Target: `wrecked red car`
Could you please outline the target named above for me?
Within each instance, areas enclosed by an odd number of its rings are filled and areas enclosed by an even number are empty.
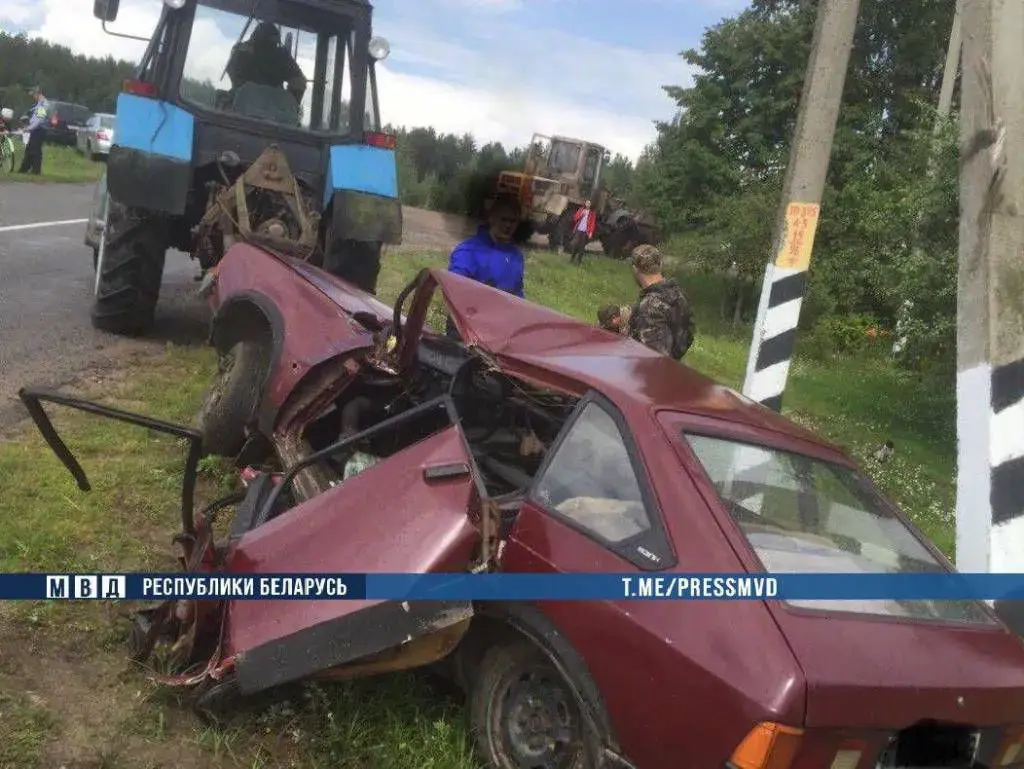
[[[205,287],[215,312],[211,338],[225,364],[203,407],[200,432],[49,394],[24,392],[25,402],[69,469],[81,471],[47,424],[40,397],[181,434],[192,441],[183,500],[182,563],[187,571],[238,573],[395,572],[873,573],[952,570],[951,565],[840,449],[717,383],[634,342],[445,271],[427,269],[406,287],[393,308],[302,262],[239,243],[228,251]],[[443,665],[468,693],[468,714],[481,755],[492,767],[814,769],[1021,766],[1024,759],[1024,645],[984,604],[936,601],[769,601],[444,602],[304,601],[171,602],[141,613],[133,653],[143,660],[160,637],[174,642],[183,673],[161,681],[195,689],[198,705],[208,709],[288,683],[317,677],[343,678],[432,665]],[[190,488],[204,443],[236,459],[248,483],[244,491],[193,514]],[[440,298],[459,337],[430,330],[427,311]],[[213,521],[232,504],[236,508],[227,536],[215,537]]]

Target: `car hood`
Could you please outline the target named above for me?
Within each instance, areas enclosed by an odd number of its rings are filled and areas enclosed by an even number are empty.
[[[925,602],[869,601],[771,601],[768,606],[804,672],[808,689],[806,723],[807,727],[880,729],[899,728],[924,719],[972,724],[983,727],[1018,722],[1024,710],[1024,644],[977,603],[948,603],[931,611],[946,621],[920,618]],[[880,569],[869,561],[848,553],[776,535],[751,535],[751,540],[769,571],[779,573],[879,573]],[[951,620],[957,611],[972,622]]]
[[[736,422],[806,441],[839,455],[838,448],[770,409],[765,408],[716,381],[629,338],[445,270],[433,269],[430,274],[444,292],[454,323],[467,344],[479,346],[494,355],[507,370],[541,384],[579,395],[589,388],[597,389],[621,408],[639,405],[648,408],[675,410]]]
[[[337,277],[302,260],[293,258],[287,258],[288,265],[297,273],[318,289],[347,314],[357,319],[372,317],[382,321],[387,321],[393,318],[393,309],[386,304]]]

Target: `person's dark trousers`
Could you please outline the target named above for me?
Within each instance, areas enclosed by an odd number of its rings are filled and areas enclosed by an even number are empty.
[[[584,254],[588,240],[586,234],[578,231],[573,234],[570,246],[571,252],[571,263],[578,264],[582,264]]]
[[[21,165],[19,169],[19,173],[31,173],[35,175],[41,174],[42,156],[44,129],[36,129],[29,134],[29,138]]]

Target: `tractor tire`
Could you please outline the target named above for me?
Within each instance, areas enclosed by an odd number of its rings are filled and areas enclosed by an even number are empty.
[[[627,234],[621,230],[614,230],[606,239],[602,244],[605,255],[617,260],[622,260],[624,257],[624,248],[626,244]]]
[[[375,294],[381,265],[382,244],[378,242],[370,242],[341,239],[335,240],[328,235],[330,247],[325,255],[323,268],[331,274],[370,294]]]
[[[245,429],[258,406],[262,391],[262,384],[269,366],[270,356],[266,346],[255,341],[243,340],[236,343],[221,357],[218,375],[207,391],[198,415],[198,429],[202,436],[204,453],[227,457],[236,457],[241,450],[246,440]]]
[[[151,329],[155,319],[155,311],[161,287],[167,244],[165,228],[158,220],[133,217],[130,211],[122,205],[111,202],[108,234],[98,291],[91,314],[93,327],[117,335],[136,336],[144,334]]]
[[[572,218],[573,212],[567,210],[556,222],[552,231],[549,235],[549,245],[553,250],[569,250],[572,237]]]

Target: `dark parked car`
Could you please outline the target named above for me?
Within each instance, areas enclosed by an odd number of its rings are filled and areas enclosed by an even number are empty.
[[[305,262],[237,243],[208,274],[202,287],[215,311],[212,340],[225,362],[202,411],[202,431],[242,466],[247,490],[193,516],[189,494],[183,503],[182,562],[189,571],[236,574],[521,572],[528,573],[878,573],[950,571],[949,563],[840,449],[733,391],[635,342],[442,270],[424,270],[391,308]],[[487,766],[563,769],[851,769],[1021,766],[1024,716],[1024,645],[981,603],[928,601],[768,601],[435,602],[263,600],[171,601],[140,614],[134,656],[145,659],[159,636],[177,643],[179,674],[158,680],[193,691],[203,712],[230,712],[243,696],[312,677],[346,678],[438,663],[466,690],[473,735]],[[237,503],[229,533],[215,535],[212,519],[228,503]],[[201,453],[194,433],[186,490]],[[462,341],[441,334],[449,315]]]
[[[84,128],[89,119],[93,115],[93,111],[84,106],[62,101],[49,100],[50,109],[46,134],[46,141],[52,143],[68,146],[76,146],[78,139],[78,131]],[[29,118],[30,107],[23,112],[22,120],[26,122]]]

